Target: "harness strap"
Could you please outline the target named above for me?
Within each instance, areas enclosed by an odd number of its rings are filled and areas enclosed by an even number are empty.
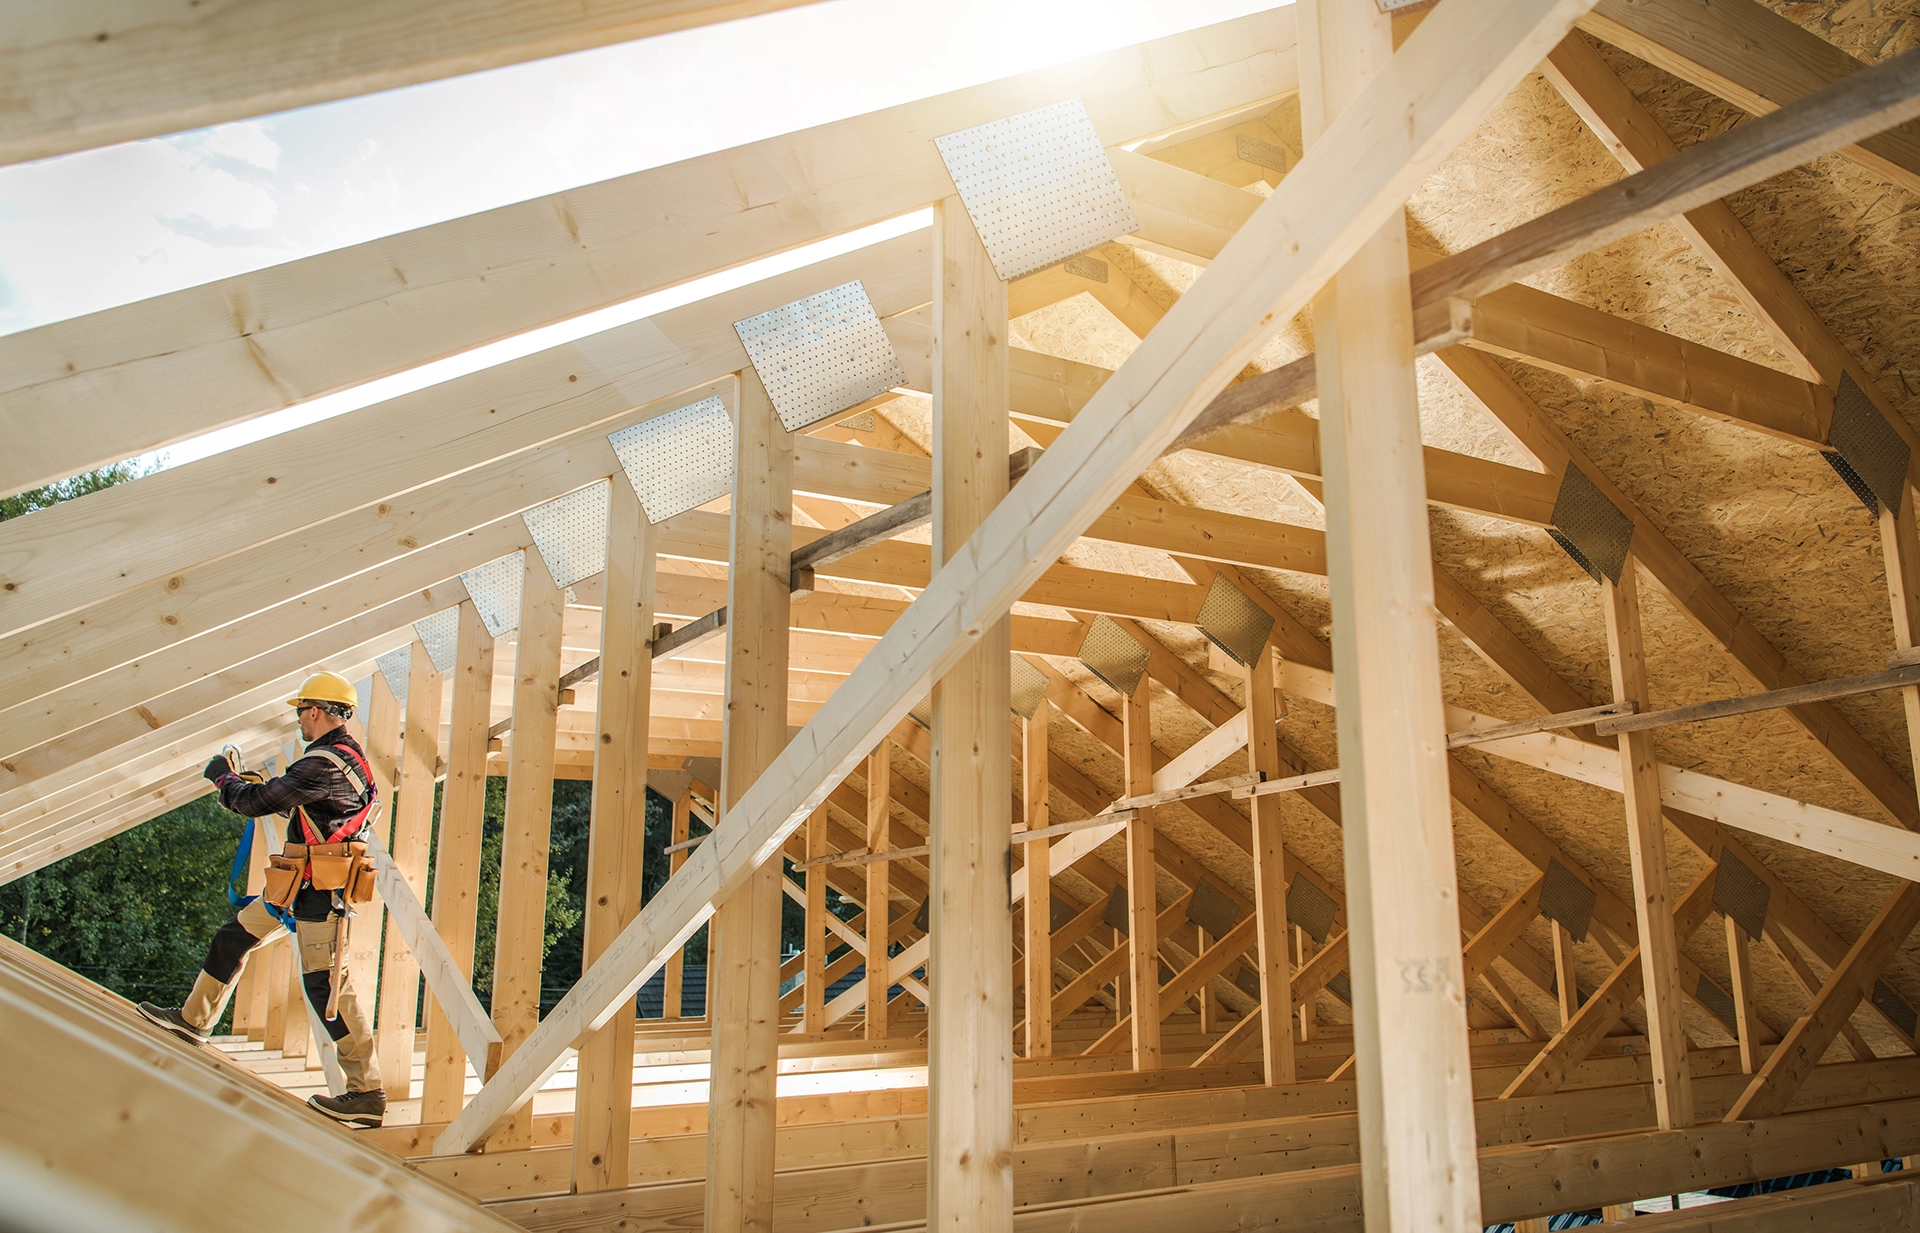
[[[339,823],[326,838],[322,839],[304,807],[296,807],[295,813],[309,846],[338,842],[361,830],[377,801],[377,791],[373,785],[370,767],[357,752],[347,747],[314,746],[303,756],[319,756],[333,763],[348,779],[365,802],[359,810]],[[342,751],[350,757],[342,757]]]

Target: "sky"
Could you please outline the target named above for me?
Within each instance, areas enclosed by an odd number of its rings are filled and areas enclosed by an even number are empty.
[[[0,169],[0,335],[338,247],[966,86],[1269,7],[1272,0],[832,0],[823,4],[181,134]]]

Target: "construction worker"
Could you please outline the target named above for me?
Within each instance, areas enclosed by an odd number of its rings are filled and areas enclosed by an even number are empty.
[[[351,970],[335,970],[336,948],[345,942],[339,919],[345,909],[338,892],[314,888],[312,871],[296,869],[286,880],[287,909],[274,909],[271,892],[248,902],[215,933],[196,981],[183,1006],[169,1009],[141,1002],[140,1013],[190,1043],[206,1044],[249,954],[293,922],[306,994],[334,1042],[348,1090],[342,1096],[313,1096],[308,1103],[332,1119],[358,1127],[381,1126],[386,1105],[374,1049],[369,1008],[358,999]],[[319,672],[309,677],[288,703],[294,707],[307,752],[289,765],[284,775],[259,783],[246,782],[223,754],[209,761],[203,775],[217,787],[223,807],[247,817],[288,814],[287,844],[343,843],[361,835],[377,795],[364,753],[345,727],[358,701],[353,685],[335,672]],[[325,1017],[330,998],[337,1012],[333,1019]]]

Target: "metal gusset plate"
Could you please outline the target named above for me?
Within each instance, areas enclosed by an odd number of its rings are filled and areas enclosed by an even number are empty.
[[[1338,907],[1337,903],[1311,880],[1302,875],[1296,875],[1289,887],[1286,902],[1287,921],[1304,929],[1319,944],[1324,944],[1331,930]]]
[[[524,586],[525,562],[524,549],[461,574],[461,579],[484,625],[492,637],[499,638],[518,628]]]
[[[1597,582],[1604,578],[1618,584],[1631,544],[1634,524],[1576,464],[1567,464],[1552,515],[1551,537]]]
[[[1274,616],[1227,579],[1224,573],[1215,573],[1197,617],[1198,628],[1211,642],[1244,667],[1254,664],[1265,647],[1275,622]]]
[[[723,400],[717,395],[608,434],[609,439],[650,523],[656,524],[731,493],[735,460],[734,422]]]
[[[1150,653],[1143,645],[1107,616],[1098,614],[1090,624],[1078,654],[1085,666],[1110,687],[1125,696],[1132,696],[1137,689],[1150,660]]]
[[[999,278],[1009,282],[1054,265],[1137,229],[1138,224],[1082,101],[1073,99],[937,138],[935,143]]]
[[[930,898],[922,901],[913,919],[914,927],[922,933],[930,933],[930,906],[931,902]]]
[[[1737,1026],[1737,1012],[1733,997],[1702,974],[1698,980],[1695,992],[1695,999],[1724,1024],[1730,1027]]]
[[[1057,933],[1078,916],[1078,912],[1058,896],[1049,896],[1049,904],[1050,932]]]
[[[458,607],[454,606],[436,613],[415,623],[414,630],[436,671],[443,676],[452,671],[457,659],[458,635]]]
[[[1020,655],[1016,654],[1011,657],[1011,709],[1014,714],[1023,719],[1032,719],[1039,712],[1050,682],[1045,674]]]
[[[1917,1018],[1915,1009],[1903,999],[1883,981],[1876,980],[1872,994],[1871,1001],[1887,1018],[1910,1038],[1916,1034]]]
[[[1260,983],[1258,973],[1243,964],[1239,967],[1234,976],[1233,982],[1239,989],[1250,997],[1256,999],[1260,998]]]
[[[1130,918],[1126,885],[1120,884],[1115,886],[1110,894],[1102,919],[1105,924],[1123,934],[1130,934]]]
[[[909,718],[926,730],[931,731],[932,716],[931,701],[931,694],[929,693],[913,706],[909,711]]]
[[[906,376],[862,283],[857,280],[734,323],[734,328],[787,431],[797,431],[906,384]]]
[[[367,715],[371,705],[373,688],[371,675],[353,682],[357,700],[356,708],[363,718]]]
[[[1353,994],[1350,975],[1344,971],[1337,974],[1328,981],[1325,988],[1341,1001],[1351,1006],[1353,1001]]]
[[[1545,872],[1539,899],[1540,914],[1560,924],[1575,941],[1584,941],[1587,936],[1597,898],[1594,890],[1556,860],[1551,859]]]
[[[1736,922],[1751,938],[1759,938],[1763,933],[1770,901],[1770,886],[1753,870],[1732,853],[1730,849],[1723,848],[1719,858],[1713,893],[1714,908]]]
[[[1230,932],[1238,922],[1242,909],[1238,904],[1202,877],[1195,884],[1186,913],[1186,919],[1216,939]]]
[[[523,519],[556,586],[564,589],[604,571],[608,542],[609,483],[603,480],[524,512]]]
[[[676,803],[685,795],[691,783],[692,777],[686,770],[648,769],[646,778],[648,788],[669,802]]]
[[[1832,450],[1822,455],[1869,510],[1877,515],[1881,505],[1900,510],[1911,449],[1906,442],[1849,374],[1843,373],[1836,392],[1828,442]]]
[[[411,645],[398,648],[376,658],[375,665],[404,711],[407,702],[411,659]]]

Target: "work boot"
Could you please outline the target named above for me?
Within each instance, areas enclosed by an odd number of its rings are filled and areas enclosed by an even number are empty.
[[[182,1015],[180,1008],[162,1008],[146,1002],[140,1002],[137,1008],[144,1017],[191,1044],[206,1045],[210,1038],[208,1033],[196,1027]]]
[[[385,1092],[379,1089],[361,1092],[350,1092],[338,1097],[316,1095],[309,1098],[309,1105],[336,1121],[362,1128],[377,1128],[382,1125],[387,1102]]]

